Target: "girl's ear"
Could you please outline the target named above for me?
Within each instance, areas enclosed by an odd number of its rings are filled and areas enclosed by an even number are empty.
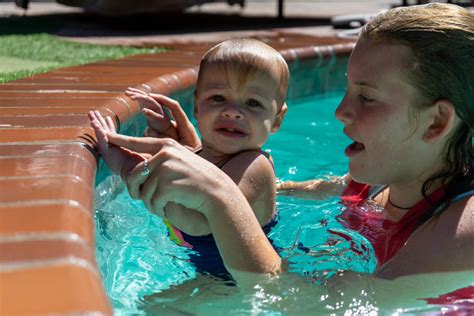
[[[276,116],[272,126],[271,129],[271,133],[274,133],[278,131],[282,122],[283,119],[287,111],[287,106],[285,102]]]
[[[456,114],[455,109],[453,105],[450,101],[444,99],[440,99],[428,110],[431,111],[431,123],[423,136],[423,140],[426,142],[431,142],[439,139],[447,135],[451,131],[455,124]]]

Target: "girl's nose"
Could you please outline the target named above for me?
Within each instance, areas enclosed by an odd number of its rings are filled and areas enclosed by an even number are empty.
[[[222,115],[227,118],[232,119],[242,119],[243,117],[243,115],[238,105],[234,104],[230,104],[224,108],[222,112]]]
[[[349,124],[352,122],[354,115],[351,109],[351,107],[348,101],[348,97],[346,93],[343,99],[337,108],[335,112],[335,115],[338,120],[345,124]]]

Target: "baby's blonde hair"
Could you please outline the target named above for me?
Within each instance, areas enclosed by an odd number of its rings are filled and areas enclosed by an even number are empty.
[[[261,41],[250,38],[240,38],[238,39],[233,39],[222,42],[208,50],[201,60],[197,84],[198,87],[204,73],[204,70],[212,66],[235,70],[237,72],[239,80],[239,85],[246,81],[248,76],[259,72],[267,74],[277,83],[276,89],[278,89],[278,105],[280,108],[285,101],[288,86],[289,74],[288,65],[281,55],[274,49]]]

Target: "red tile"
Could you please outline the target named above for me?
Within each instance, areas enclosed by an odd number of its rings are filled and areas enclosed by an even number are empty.
[[[23,269],[0,273],[0,311],[2,315],[29,315],[64,314],[89,314],[100,313],[108,315],[112,315],[98,272],[76,265],[61,264],[29,269]]]
[[[80,179],[72,176],[56,177],[26,179],[6,178],[0,178],[0,203],[16,203],[36,201],[69,201],[78,203],[87,209],[92,209],[93,205],[93,191],[91,187]]]
[[[95,167],[86,159],[80,156],[73,156],[63,152],[63,156],[43,156],[9,157],[0,157],[0,177],[37,177],[46,176],[50,177],[55,175],[62,176],[74,176],[80,179],[88,186],[94,188]]]
[[[74,127],[89,126],[90,122],[86,114],[85,113],[81,114],[55,115],[33,115],[24,113],[26,114],[20,115],[6,115],[0,116],[0,129],[21,128],[64,127]]]
[[[27,92],[28,93],[46,93],[49,91],[57,91],[59,90],[70,91],[74,93],[107,92],[122,92],[131,84],[127,83],[109,83],[105,82],[95,83],[87,83],[89,82],[81,83],[43,83],[33,82],[31,83],[8,83],[0,85],[0,91],[9,91],[19,93]]]
[[[97,105],[83,106],[79,107],[51,106],[33,106],[31,105],[22,107],[21,106],[13,107],[0,107],[0,120],[4,116],[9,116],[14,115],[18,116],[23,115],[55,115],[66,114],[71,115],[76,114],[86,115],[89,111],[93,110],[97,110]],[[102,115],[112,115],[114,114],[107,109],[98,109]]]
[[[84,145],[77,142],[72,142],[70,143],[56,143],[34,144],[0,144],[0,158],[8,158],[8,157],[21,159],[37,157],[57,157],[61,159],[65,157],[73,157],[76,159],[83,158],[89,167],[94,170],[96,163],[96,158]],[[7,173],[12,171],[6,171]]]
[[[91,209],[85,209],[83,206],[65,201],[59,201],[57,205],[52,202],[47,202],[43,204],[25,205],[8,205],[4,204],[0,206],[0,236],[16,234],[47,233],[69,233],[78,235],[92,247],[94,244],[94,221]]]
[[[87,243],[84,243],[80,240],[62,240],[55,239],[51,240],[36,240],[0,242],[0,266],[3,264],[13,264],[16,262],[40,260],[48,260],[67,257],[72,257],[87,260],[91,265],[95,265],[94,249],[90,247]]]
[[[46,90],[30,91],[0,90],[0,105],[6,105],[9,99],[31,99],[40,98],[45,100],[52,99],[50,100],[60,99],[67,104],[67,99],[89,99],[93,98],[104,99],[109,99],[117,96],[118,92],[114,92],[82,91],[74,90],[54,89],[48,89]]]
[[[65,107],[70,108],[73,112],[75,107],[99,107],[105,102],[110,102],[114,100],[114,98],[108,97],[82,97],[84,96],[76,97],[52,98],[47,95],[40,95],[38,94],[32,97],[16,97],[11,95],[2,97],[0,96],[0,104],[0,108],[5,107]],[[0,91],[0,95],[3,94]]]
[[[93,129],[90,127],[63,127],[59,128],[33,128],[11,129],[2,129],[0,133],[0,143],[15,142],[23,142],[44,141],[77,140],[85,135],[95,135]]]

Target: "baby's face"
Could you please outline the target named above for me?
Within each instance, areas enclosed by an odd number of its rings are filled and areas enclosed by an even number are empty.
[[[195,107],[195,114],[202,137],[203,144],[211,147],[220,153],[231,154],[245,150],[258,149],[263,145],[268,138],[270,133],[278,129],[279,121],[277,117],[281,111],[281,104],[278,104],[278,83],[269,74],[262,72],[251,73],[246,75],[241,74],[233,67],[226,68],[210,66],[205,69],[197,88]]]

